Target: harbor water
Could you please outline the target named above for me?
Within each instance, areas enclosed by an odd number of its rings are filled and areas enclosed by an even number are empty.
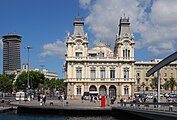
[[[31,113],[27,114],[26,113],[24,114],[22,113],[18,114],[17,111],[9,111],[11,112],[0,113],[0,120],[120,120],[111,116],[66,116],[46,114],[29,114]]]

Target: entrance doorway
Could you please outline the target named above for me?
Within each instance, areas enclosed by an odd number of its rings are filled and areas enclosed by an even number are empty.
[[[102,86],[100,86],[99,90],[99,94],[102,95],[106,95],[107,93],[106,92],[106,88],[103,84]]]
[[[116,97],[116,87],[113,85],[112,84],[109,88],[109,97],[111,98]]]

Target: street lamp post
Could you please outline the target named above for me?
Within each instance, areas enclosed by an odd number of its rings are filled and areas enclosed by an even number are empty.
[[[28,90],[30,88],[29,79],[29,53],[31,48],[32,50],[32,47],[28,45],[28,46],[25,47],[25,49],[28,49],[28,72],[27,70],[28,74],[28,77],[27,80],[28,78],[27,82]]]

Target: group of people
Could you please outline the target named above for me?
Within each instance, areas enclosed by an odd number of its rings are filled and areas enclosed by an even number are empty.
[[[92,102],[96,103],[98,100],[98,96],[95,96],[91,95],[90,100],[90,102]]]
[[[46,95],[39,94],[38,97],[38,103],[39,101],[41,106],[42,105],[44,104],[45,106],[46,100]]]
[[[126,98],[121,98],[120,101],[122,107],[126,107],[126,101],[127,103]]]
[[[89,99],[91,103],[92,102],[97,103],[100,99],[101,101],[101,97],[103,96],[91,95]],[[108,107],[109,105],[110,104],[114,104],[114,103],[116,99],[116,97],[114,96],[110,98],[109,96],[105,96],[105,100],[107,100]],[[81,98],[83,104],[84,99],[85,100],[83,95]]]
[[[64,95],[62,94],[61,94],[59,95],[58,96],[58,101],[59,99],[62,103],[64,99]]]

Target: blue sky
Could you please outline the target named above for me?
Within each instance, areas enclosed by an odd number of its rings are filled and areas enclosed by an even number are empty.
[[[115,37],[118,32],[118,23],[121,16],[125,13],[130,19],[132,32],[134,33],[136,45],[135,52],[135,60],[143,60],[147,61],[153,59],[159,58],[163,58],[176,51],[177,27],[177,14],[176,7],[177,1],[173,0],[169,2],[165,0],[159,0],[161,1],[153,0],[81,0],[51,0],[53,1],[45,0],[0,0],[0,36],[4,35],[8,33],[14,33],[22,35],[21,50],[21,62],[22,64],[27,62],[27,50],[23,48],[28,45],[34,47],[30,51],[30,68],[40,68],[40,65],[44,65],[50,71],[59,73],[60,79],[62,76],[65,48],[65,39],[68,32],[73,33],[73,22],[74,16],[80,16],[85,18],[85,30],[88,34],[89,40],[89,47],[92,48],[97,41],[101,41],[104,43],[110,42],[112,49],[115,41]],[[0,39],[0,73],[2,73],[2,43]]]

